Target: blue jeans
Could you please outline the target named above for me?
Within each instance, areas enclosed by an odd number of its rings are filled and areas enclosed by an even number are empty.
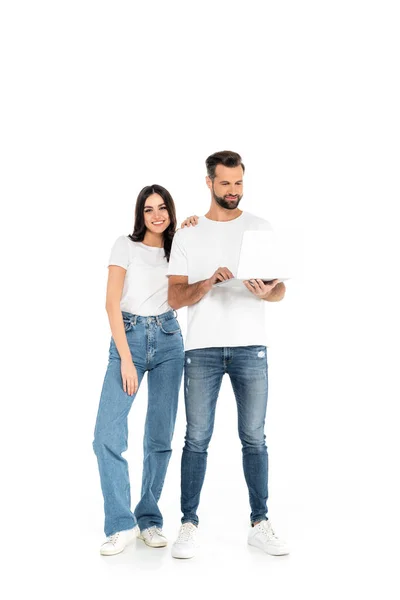
[[[191,522],[197,525],[199,520],[197,514],[206,468],[208,447],[213,431],[216,404],[224,373],[229,375],[237,403],[238,417],[238,431],[242,446],[243,468],[248,489],[251,511],[250,519],[252,523],[267,519],[268,479],[268,457],[264,431],[268,391],[266,346],[245,346],[241,347],[210,348],[189,350],[185,354],[185,372],[184,379],[187,428],[181,466],[181,497],[182,523]]]
[[[163,527],[163,520],[158,504],[171,454],[171,444],[176,418],[179,391],[183,372],[184,354],[182,334],[173,310],[156,317],[144,317],[122,312],[127,339],[140,384],[146,371],[148,372],[148,404],[144,435],[144,455],[141,498],[132,514],[131,507],[130,486],[127,461],[120,455],[127,450],[128,434],[127,418],[134,398],[123,391],[120,356],[112,338],[109,353],[109,361],[102,390],[96,424],[93,446],[98,462],[102,490],[104,499],[105,521],[104,531],[107,536],[119,531],[133,528],[137,523],[141,530],[153,526]]]

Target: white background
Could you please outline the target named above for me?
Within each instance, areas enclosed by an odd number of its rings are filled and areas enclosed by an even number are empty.
[[[187,598],[233,594],[273,598],[351,598],[366,591],[397,599],[394,571],[398,536],[398,347],[398,227],[395,215],[399,201],[399,22],[396,2],[348,1],[204,2],[4,1],[0,10],[1,102],[2,420],[2,565],[12,584],[9,596],[108,598],[124,594]],[[305,233],[302,279],[289,283],[285,301],[267,307],[271,346],[269,351],[270,385],[267,432],[270,457],[270,518],[278,534],[288,539],[292,549],[290,557],[272,558],[246,546],[249,510],[242,470],[234,401],[228,379],[221,392],[200,510],[202,548],[193,561],[173,561],[168,550],[150,550],[139,543],[116,558],[99,557],[104,516],[97,467],[91,444],[99,396],[107,360],[109,331],[104,305],[108,253],[117,236],[132,232],[134,202],[141,187],[156,182],[168,188],[175,199],[179,222],[189,214],[204,214],[210,205],[203,162],[208,155],[223,148],[240,152],[246,165],[245,194],[240,207],[268,219],[273,225],[301,227]],[[169,471],[161,501],[167,537],[172,541],[179,528],[179,465],[185,427],[182,396]],[[141,441],[147,391],[143,384],[130,416],[130,447],[127,453],[135,502],[140,481]],[[178,316],[185,330],[184,308]]]

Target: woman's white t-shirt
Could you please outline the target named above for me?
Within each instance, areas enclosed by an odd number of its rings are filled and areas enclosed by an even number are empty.
[[[168,304],[168,280],[167,275],[168,263],[165,257],[164,248],[151,247],[139,242],[133,242],[128,236],[120,236],[115,242],[110,255],[108,266],[115,265],[126,269],[126,273],[120,305],[121,310],[141,316],[156,316],[172,309]]]

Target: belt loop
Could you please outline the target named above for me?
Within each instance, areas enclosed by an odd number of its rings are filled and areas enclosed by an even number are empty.
[[[132,323],[135,327],[136,325],[137,319],[137,315],[135,315],[134,314]]]
[[[156,316],[156,322],[158,326],[161,326],[161,324],[160,320],[158,316]]]

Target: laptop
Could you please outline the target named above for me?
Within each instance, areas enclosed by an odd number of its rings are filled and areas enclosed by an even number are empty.
[[[242,281],[252,279],[262,279],[265,283],[275,279],[280,281],[284,281],[293,277],[291,267],[293,260],[293,245],[290,240],[289,232],[280,232],[260,230],[254,231],[247,230],[243,233],[237,275],[235,278],[215,284],[215,286],[232,287],[244,287]]]

